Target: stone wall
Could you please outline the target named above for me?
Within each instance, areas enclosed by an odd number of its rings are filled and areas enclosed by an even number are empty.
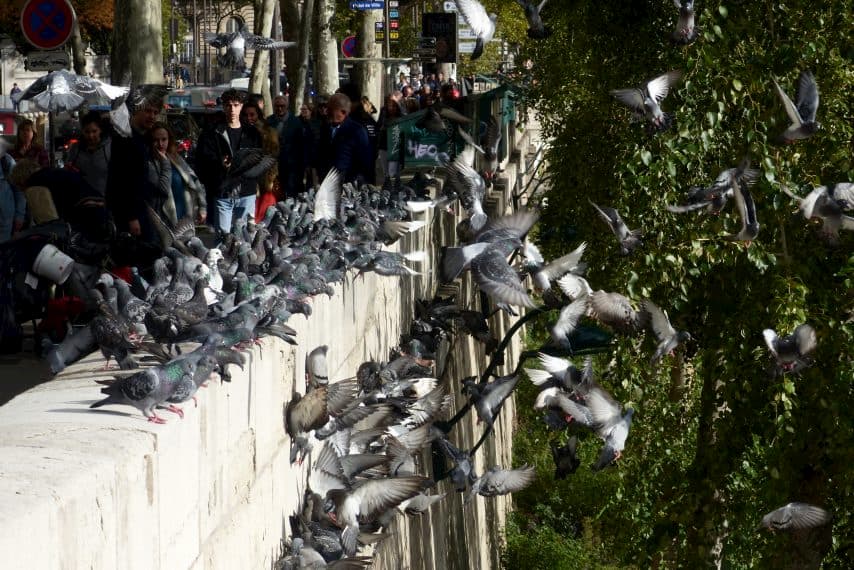
[[[305,486],[307,465],[292,467],[281,413],[295,391],[304,392],[304,355],[318,345],[329,344],[330,377],[334,380],[352,376],[360,363],[370,358],[386,359],[413,317],[415,298],[431,298],[438,288],[433,273],[440,245],[452,243],[456,217],[439,211],[429,215],[429,225],[397,246],[403,251],[429,250],[429,260],[420,267],[425,275],[400,279],[368,274],[335,286],[335,296],[314,299],[312,317],[294,316],[289,324],[298,331],[296,348],[270,337],[252,351],[245,371],[234,370],[232,383],[213,383],[198,393],[199,405],[185,404],[185,419],[167,413],[167,425],[149,424],[135,408],[113,406],[90,411],[89,405],[102,398],[95,378],[103,378],[101,353],[92,354],[51,381],[22,394],[0,408],[0,552],[4,552],[3,568],[74,568],[142,570],[270,568],[280,553],[280,540],[288,531],[288,516],[295,512]],[[375,569],[440,568],[496,568],[508,498],[478,499],[466,506],[445,480],[436,490],[450,495],[421,518],[397,518],[392,536],[377,548]],[[487,362],[481,345],[460,334],[437,366],[455,399],[454,412],[465,403],[458,381],[483,370]],[[475,458],[479,472],[494,464],[510,465],[514,402],[508,401],[494,430]],[[472,412],[452,430],[451,441],[468,450],[482,433]],[[468,276],[458,287],[459,301],[478,307]],[[507,201],[501,191],[490,200],[491,214],[504,211]],[[491,319],[497,335],[509,324],[503,315]],[[429,448],[421,457],[426,474],[434,474]],[[507,363],[512,365],[520,346],[511,345]]]

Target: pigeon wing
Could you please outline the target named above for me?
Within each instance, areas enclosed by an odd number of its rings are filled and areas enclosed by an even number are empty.
[[[619,403],[614,400],[612,396],[599,386],[594,386],[585,396],[587,405],[590,410],[594,425],[601,437],[605,438],[605,431],[621,420],[621,407]]]
[[[808,324],[801,324],[794,330],[793,335],[795,339],[798,351],[801,356],[806,355],[815,350],[817,343],[816,333],[813,327]]]
[[[472,261],[471,270],[473,277],[479,288],[497,301],[511,305],[531,308],[535,305],[528,295],[518,276],[508,264],[505,257],[499,250],[489,250],[479,256]]]
[[[587,242],[583,242],[573,251],[549,263],[543,270],[546,277],[550,280],[560,277],[568,272],[576,270],[579,266],[581,258],[587,246]]]
[[[473,32],[480,38],[491,35],[494,31],[494,24],[488,15],[482,4],[476,0],[454,0],[460,13]]]
[[[582,296],[563,308],[560,313],[557,321],[552,328],[552,336],[559,344],[567,340],[568,336],[572,333],[577,326],[580,319],[587,311],[588,301],[586,296]]]
[[[650,321],[650,326],[658,341],[661,342],[674,336],[676,332],[672,326],[666,314],[656,305],[648,299],[644,299],[643,304],[644,311],[649,315]]]
[[[797,127],[801,126],[802,122],[798,109],[792,101],[775,80],[774,83],[777,93],[783,104],[785,110],[792,124]]]
[[[624,89],[618,89],[610,91],[611,95],[621,102],[637,112],[642,113],[644,112],[644,99],[643,94],[638,88],[626,88]]]
[[[819,92],[815,78],[811,71],[805,70],[799,75],[797,94],[797,110],[800,117],[806,122],[814,122],[816,117],[817,110],[819,103]]]
[[[650,97],[657,102],[661,102],[667,95],[671,87],[681,78],[682,74],[681,70],[672,70],[649,81],[646,86],[647,91]]]
[[[225,47],[229,45],[236,35],[236,33],[224,34],[220,34],[209,32],[205,33],[204,40],[210,45],[215,48],[221,48]]]
[[[336,219],[341,190],[341,174],[337,169],[333,168],[327,174],[316,193],[314,205],[314,222],[325,219]]]
[[[365,481],[353,490],[353,494],[361,504],[359,514],[367,520],[371,520],[383,512],[395,507],[402,502],[420,493],[430,480],[420,476],[408,476],[404,477],[392,478]]]
[[[767,527],[776,530],[798,530],[820,526],[830,521],[830,514],[825,510],[816,506],[804,503],[793,502],[786,505],[769,513],[763,517],[763,524]]]
[[[265,49],[269,50],[274,49],[282,49],[294,47],[298,44],[296,42],[282,41],[275,40],[267,37],[251,34],[247,34],[245,37],[245,48],[250,49]]]
[[[536,479],[536,472],[534,467],[526,465],[520,468],[508,470],[502,469],[488,472],[483,475],[484,479],[481,489],[481,494],[487,496],[504,495],[522,490],[530,485]]]

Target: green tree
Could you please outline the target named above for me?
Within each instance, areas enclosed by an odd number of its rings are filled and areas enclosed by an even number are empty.
[[[587,471],[600,445],[594,436],[581,441],[582,469],[567,481],[552,483],[546,441],[555,434],[521,429],[520,461],[535,461],[540,467],[541,485],[518,496],[520,534],[508,533],[508,560],[525,550],[525,530],[564,519],[581,530],[569,534],[556,526],[558,535],[607,552],[602,564],[699,568],[709,564],[735,568],[818,567],[852,567],[852,494],[854,490],[854,372],[851,349],[854,344],[854,232],[845,232],[837,247],[823,242],[780,190],[780,183],[796,188],[854,180],[851,156],[854,125],[851,0],[697,3],[700,38],[691,47],[674,46],[669,37],[677,15],[670,2],[551,1],[543,13],[555,33],[546,41],[524,43],[521,54],[534,60],[533,76],[525,93],[552,142],[547,158],[550,188],[540,223],[541,247],[555,256],[587,240],[588,277],[593,288],[624,292],[636,301],[647,296],[668,311],[676,327],[693,333],[686,352],[654,369],[648,363],[653,341],[618,338],[603,382],[618,399],[638,409],[620,466],[594,476]],[[749,249],[723,238],[741,225],[732,205],[719,216],[668,213],[664,205],[679,203],[690,185],[705,185],[747,155],[763,173],[753,192],[762,229]],[[677,117],[673,130],[656,136],[648,136],[639,124],[629,124],[629,111],[608,94],[611,89],[634,86],[670,69],[683,69],[685,77],[662,104]],[[789,122],[772,87],[775,77],[792,96],[800,69],[814,71],[821,91],[820,133],[791,147],[772,144]],[[767,326],[786,333],[806,321],[818,331],[816,365],[797,376],[771,377],[761,332]],[[793,500],[817,503],[834,513],[833,525],[802,536],[777,536],[755,531],[762,514]],[[645,247],[630,257],[621,257],[611,236],[586,199],[617,208],[632,228],[643,228]],[[538,515],[546,505],[556,514],[548,519]],[[532,396],[521,393],[520,408],[530,404]]]

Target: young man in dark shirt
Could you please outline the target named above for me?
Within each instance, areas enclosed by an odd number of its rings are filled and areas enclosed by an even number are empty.
[[[199,138],[196,157],[197,173],[208,192],[209,218],[214,214],[213,219],[208,220],[221,237],[231,231],[234,220],[254,215],[257,186],[257,179],[239,178],[227,183],[229,172],[239,151],[249,149],[262,147],[262,138],[260,132],[253,126],[240,123],[240,115],[245,98],[244,93],[231,89],[222,94],[221,99],[226,121],[202,133]]]

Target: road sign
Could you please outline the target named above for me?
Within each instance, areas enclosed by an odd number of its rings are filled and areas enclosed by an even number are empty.
[[[399,7],[399,3],[398,0],[388,0],[389,7],[392,8],[397,8]]]
[[[380,43],[384,42],[385,38],[385,23],[381,21],[377,21],[379,22],[375,22],[375,42]]]
[[[444,2],[443,9],[444,7],[444,12],[456,12],[458,11],[457,6],[455,2],[451,0],[447,0]]]
[[[30,52],[27,56],[27,62],[26,67],[28,71],[52,71],[70,68],[70,60],[66,49],[58,49],[56,50],[38,50]]]
[[[349,4],[350,8],[354,10],[384,10],[384,0],[351,0]]]
[[[28,0],[21,11],[21,29],[26,40],[35,47],[39,49],[50,50],[64,45],[71,35],[75,19],[74,9],[67,0]]]
[[[389,12],[389,18],[392,19],[399,19],[399,10],[397,9],[390,9]]]
[[[342,41],[341,46],[341,51],[345,58],[354,57],[356,53],[356,36],[352,35],[347,37]]]

